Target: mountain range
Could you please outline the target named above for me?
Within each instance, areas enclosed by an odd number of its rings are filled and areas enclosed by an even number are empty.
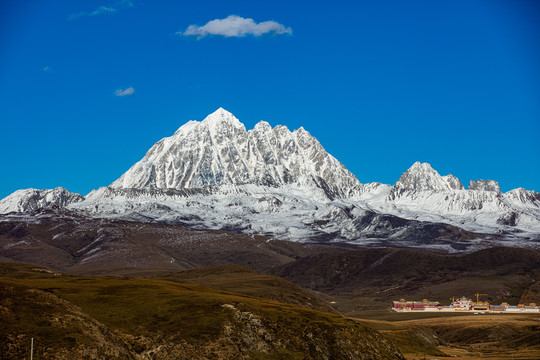
[[[220,229],[255,235],[264,235],[283,240],[306,242],[335,242],[369,246],[425,247],[449,251],[468,251],[497,244],[511,246],[540,247],[540,194],[521,188],[502,193],[497,182],[492,180],[471,181],[466,190],[459,179],[451,175],[442,176],[427,163],[415,162],[394,185],[375,183],[363,184],[303,128],[291,131],[285,126],[272,127],[262,120],[250,131],[229,112],[221,108],[201,121],[190,121],[182,126],[171,136],[158,141],[143,158],[109,186],[94,190],[84,197],[61,188],[50,190],[19,190],[0,201],[0,211],[2,222],[35,210],[57,207],[88,217],[174,224],[206,229]]]

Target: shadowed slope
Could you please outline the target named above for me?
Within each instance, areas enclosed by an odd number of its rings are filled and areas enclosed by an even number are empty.
[[[427,298],[449,304],[451,296],[464,296],[472,297],[475,292],[488,293],[486,299],[493,303],[508,302],[517,304],[522,294],[540,275],[540,250],[509,248],[492,248],[461,256],[445,255],[415,250],[393,249],[365,249],[310,255],[273,270],[274,274],[289,280],[302,287],[341,297],[338,308],[341,312],[348,313],[364,310],[371,307],[378,308],[390,307],[391,301],[401,298],[420,299]]]

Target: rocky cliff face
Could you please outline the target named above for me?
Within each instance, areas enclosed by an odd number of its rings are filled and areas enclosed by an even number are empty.
[[[475,181],[471,180],[468,187],[468,190],[489,191],[498,192],[496,193],[501,193],[500,187],[498,183],[498,182],[491,180],[477,180]]]

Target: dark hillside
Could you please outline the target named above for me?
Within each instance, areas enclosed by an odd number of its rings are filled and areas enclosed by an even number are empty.
[[[402,298],[418,299],[427,298],[447,303],[450,297],[463,295],[471,297],[477,292],[489,294],[486,299],[494,303],[505,301],[515,303],[519,302],[521,295],[536,279],[540,278],[540,251],[532,249],[508,248],[491,248],[460,256],[437,254],[425,251],[404,249],[361,249],[330,253],[321,253],[305,257],[284,265],[273,271],[274,274],[289,280],[302,287],[338,296],[344,296],[350,299],[356,299],[354,306],[338,307],[342,311],[360,310],[363,303],[376,307],[389,307],[391,300]]]
[[[537,281],[531,285],[522,295],[520,303],[527,304],[534,303],[538,305],[540,305],[540,281]]]
[[[64,210],[46,210],[7,220],[0,221],[0,258],[26,263],[30,263],[62,271],[84,275],[110,275],[114,274],[132,276],[155,274],[212,266],[229,265],[240,265],[259,270],[281,265],[320,251],[334,251],[334,246],[310,245],[270,239],[263,236],[244,235],[218,230],[199,230],[177,225],[133,222],[116,220],[87,218]]]

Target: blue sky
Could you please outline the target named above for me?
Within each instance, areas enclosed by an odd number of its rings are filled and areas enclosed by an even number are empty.
[[[95,188],[110,184],[144,155],[157,140],[170,135],[187,120],[200,120],[221,106],[230,111],[249,128],[261,120],[295,129],[303,126],[364,183],[375,181],[393,184],[415,161],[428,162],[443,175],[455,174],[466,186],[471,179],[493,179],[499,181],[504,192],[517,187],[540,191],[540,2],[532,0],[402,1],[265,1],[147,1],[143,0],[33,1],[0,1],[0,81],[1,157],[0,198],[20,188],[51,188],[59,186],[84,194]]]

